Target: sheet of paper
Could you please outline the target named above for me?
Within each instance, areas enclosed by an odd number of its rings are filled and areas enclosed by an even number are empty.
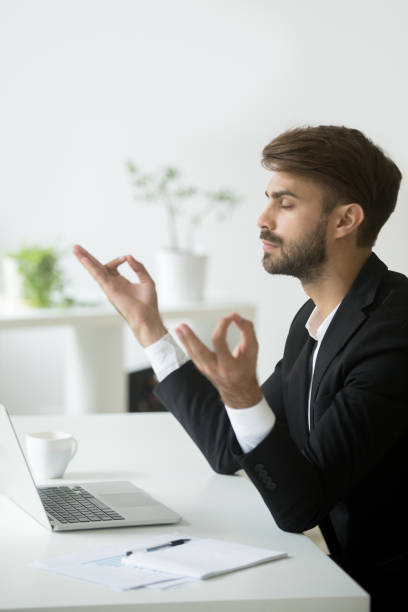
[[[100,584],[115,590],[126,590],[139,588],[156,583],[170,584],[173,580],[179,581],[181,576],[149,569],[124,566],[121,561],[125,553],[124,547],[116,545],[94,550],[66,555],[33,563],[34,567],[75,578]],[[151,536],[132,540],[127,543],[126,549],[138,549],[159,544],[174,534],[164,534],[156,536]]]
[[[155,589],[165,590],[174,589],[178,588],[183,585],[190,582],[197,582],[197,579],[189,577],[180,577],[182,578],[174,579],[157,583],[153,583],[149,585],[146,585],[146,588]]]
[[[149,552],[142,550],[135,551],[131,556],[124,557],[122,561],[125,566],[131,566],[178,574],[198,579],[203,579],[285,557],[288,555],[284,552],[250,546],[234,542],[215,539],[208,539],[192,538],[187,542],[181,545],[165,547],[159,550]],[[170,541],[176,539],[173,535]]]
[[[102,565],[98,563],[80,564],[68,566],[50,567],[45,563],[40,563],[36,564],[37,568],[53,571],[53,572],[86,581],[101,584],[115,590],[127,590],[140,588],[151,584],[175,579],[174,575],[148,570],[136,568],[127,568],[120,564],[120,557],[115,557],[111,559],[120,565]]]

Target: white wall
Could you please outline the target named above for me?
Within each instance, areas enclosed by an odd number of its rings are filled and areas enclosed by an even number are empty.
[[[284,129],[301,124],[333,123],[359,128],[387,151],[406,174],[408,165],[406,116],[408,91],[406,76],[408,10],[404,0],[344,0],[338,3],[321,0],[35,0],[0,0],[0,213],[0,251],[17,248],[24,241],[50,241],[69,248],[78,241],[104,260],[129,251],[152,267],[155,250],[166,242],[166,227],[158,209],[137,205],[132,199],[124,164],[128,156],[149,170],[171,162],[183,169],[186,179],[209,188],[232,187],[246,197],[246,203],[225,223],[208,226],[202,240],[211,257],[207,297],[249,299],[259,303],[260,379],[265,378],[280,357],[290,319],[305,298],[298,280],[268,276],[262,269],[256,220],[265,203],[264,191],[269,175],[260,165],[262,146]],[[51,412],[62,403],[62,336],[54,331],[0,333],[0,399],[14,412]],[[408,224],[407,187],[404,179],[397,208],[378,241],[375,251],[393,268],[408,273],[406,230]],[[66,258],[66,269],[73,287],[93,288],[91,282],[72,256]]]

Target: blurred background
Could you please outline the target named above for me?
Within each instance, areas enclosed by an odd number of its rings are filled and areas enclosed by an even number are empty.
[[[126,162],[130,159],[148,173],[169,165],[180,169],[185,186],[198,185],[205,190],[230,189],[242,198],[240,204],[226,211],[223,220],[214,217],[204,220],[195,245],[208,256],[205,302],[252,303],[256,308],[255,323],[260,344],[259,377],[264,380],[280,357],[291,319],[306,298],[297,279],[268,276],[263,270],[257,218],[266,203],[264,191],[270,176],[260,165],[262,148],[279,132],[298,125],[338,124],[360,129],[392,157],[405,176],[408,166],[406,113],[408,98],[406,67],[408,51],[408,7],[404,0],[344,0],[340,3],[321,0],[99,0],[0,0],[0,258],[29,244],[53,245],[66,251],[62,263],[69,294],[89,300],[103,300],[99,290],[71,254],[73,244],[80,243],[103,261],[130,252],[155,274],[155,253],[168,243],[167,219],[161,206],[136,202]],[[13,413],[55,413],[63,409],[65,327],[8,328],[0,325],[0,400]],[[374,250],[393,269],[408,273],[407,213],[407,185],[404,177],[396,211],[384,227]],[[145,367],[144,356],[126,329],[124,367],[129,374]],[[4,291],[4,272],[0,289]]]

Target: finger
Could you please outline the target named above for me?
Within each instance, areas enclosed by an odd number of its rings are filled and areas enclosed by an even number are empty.
[[[213,345],[216,353],[218,357],[224,360],[231,359],[232,355],[229,348],[227,341],[227,330],[231,323],[234,319],[235,313],[234,313],[222,318],[218,323],[213,333],[212,338]]]
[[[126,255],[126,259],[128,263],[132,269],[137,275],[139,279],[140,283],[147,283],[149,282],[153,284],[154,282],[152,278],[148,272],[143,264],[135,259],[132,255]]]
[[[234,357],[238,356],[238,354],[249,348],[252,348],[256,351],[258,347],[258,344],[254,328],[252,321],[242,318],[238,313],[234,313],[233,318],[232,319],[242,334],[242,338],[239,344],[235,348],[233,352]]]
[[[215,360],[215,356],[213,352],[209,350],[207,346],[198,338],[188,325],[182,324],[175,329],[188,354],[196,364],[201,367],[211,367]]]
[[[103,264],[100,262],[85,249],[81,246],[79,245],[75,245],[73,249],[73,252],[80,261],[82,262],[83,259],[86,258],[91,261],[94,265],[99,266],[103,269]]]
[[[254,328],[253,322],[240,316],[238,313],[233,313],[232,319],[242,333],[243,337],[248,340],[256,340],[256,336]]]
[[[81,263],[99,285],[103,288],[105,284],[106,278],[106,273],[103,267],[100,263],[94,263],[93,259],[83,255],[80,259]]]
[[[126,256],[121,256],[112,260],[106,264],[105,265],[106,268],[110,270],[116,270],[118,266],[125,262],[126,260]]]

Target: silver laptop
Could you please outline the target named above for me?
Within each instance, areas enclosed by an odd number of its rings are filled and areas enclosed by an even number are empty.
[[[182,519],[179,515],[152,497],[145,491],[126,481],[111,481],[45,486],[37,487],[8,413],[4,406],[0,405],[0,492],[8,496],[11,500],[42,525],[51,531],[62,531],[177,523]]]

